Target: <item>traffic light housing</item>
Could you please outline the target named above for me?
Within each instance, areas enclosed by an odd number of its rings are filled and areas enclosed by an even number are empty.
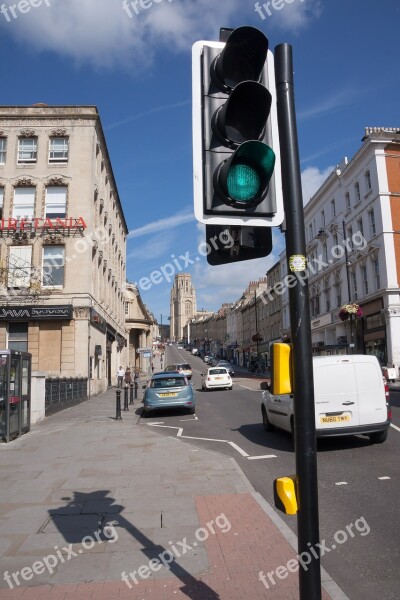
[[[273,54],[268,49],[268,40],[262,32],[252,27],[239,27],[231,32],[225,43],[204,41],[196,42],[193,47],[193,142],[194,164],[194,202],[196,219],[207,225],[237,225],[257,227],[270,227],[280,225],[284,218],[281,180],[279,139],[277,123]]]

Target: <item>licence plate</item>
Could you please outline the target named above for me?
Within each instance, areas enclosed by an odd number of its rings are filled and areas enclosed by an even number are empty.
[[[347,422],[351,420],[351,416],[349,415],[339,415],[333,416],[321,416],[320,418],[320,422],[321,424],[334,423]]]
[[[217,380],[221,380],[222,378],[223,377],[215,376],[214,379]]]
[[[177,395],[177,393],[160,393],[159,396],[162,397],[176,397]]]

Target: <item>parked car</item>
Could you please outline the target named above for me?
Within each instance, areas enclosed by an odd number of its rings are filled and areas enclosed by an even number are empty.
[[[210,367],[202,376],[202,389],[206,391],[216,388],[223,388],[232,389],[232,380],[226,368],[222,367]]]
[[[176,371],[162,372],[153,375],[145,390],[143,401],[143,411],[142,416],[147,417],[153,411],[159,409],[170,409],[183,408],[188,409],[191,414],[195,414],[195,400],[193,388],[186,377],[182,374]]]
[[[210,361],[211,357],[210,355],[205,355],[203,360],[204,360],[205,363],[208,363]]]
[[[233,377],[235,373],[234,374],[234,370],[232,366],[229,362],[230,361],[223,360],[219,360],[216,366],[220,366],[226,368],[231,377]]]
[[[176,371],[184,375],[190,380],[193,376],[193,372],[191,366],[187,363],[178,363],[180,364],[176,364],[168,365],[165,369],[165,371]]]
[[[388,391],[384,383],[378,360],[375,356],[359,355],[313,357],[313,365],[315,404],[315,424],[317,437],[342,436],[361,434],[368,435],[372,443],[382,443],[386,440],[391,420],[391,410],[388,401]],[[267,389],[263,394],[261,409],[264,429],[268,431],[275,427],[293,433],[294,425],[293,394],[274,395]]]
[[[193,356],[194,355],[198,355],[199,354],[199,350],[196,348],[192,348],[191,352]]]

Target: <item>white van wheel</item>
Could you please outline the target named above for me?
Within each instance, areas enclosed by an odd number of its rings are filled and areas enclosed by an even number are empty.
[[[269,421],[266,410],[263,406],[262,409],[263,426],[265,431],[272,431],[274,428]]]
[[[375,432],[371,434],[369,434],[369,438],[372,444],[377,444],[385,442],[387,438],[388,434],[388,428],[387,430],[379,432]]]

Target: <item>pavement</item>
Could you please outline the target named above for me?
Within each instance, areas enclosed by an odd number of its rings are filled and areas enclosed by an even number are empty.
[[[0,496],[0,600],[116,600],[171,600],[176,598],[236,600],[251,599],[295,600],[299,598],[296,562],[296,537],[276,512],[251,485],[233,458],[215,452],[197,448],[173,437],[160,436],[144,421],[140,421],[141,400],[135,400],[119,421],[115,417],[115,387],[105,393],[47,418],[30,432],[8,444],[1,444]],[[323,569],[323,600],[343,600],[347,598]],[[182,415],[182,419],[195,418],[190,415]],[[139,385],[139,399],[143,393]]]

